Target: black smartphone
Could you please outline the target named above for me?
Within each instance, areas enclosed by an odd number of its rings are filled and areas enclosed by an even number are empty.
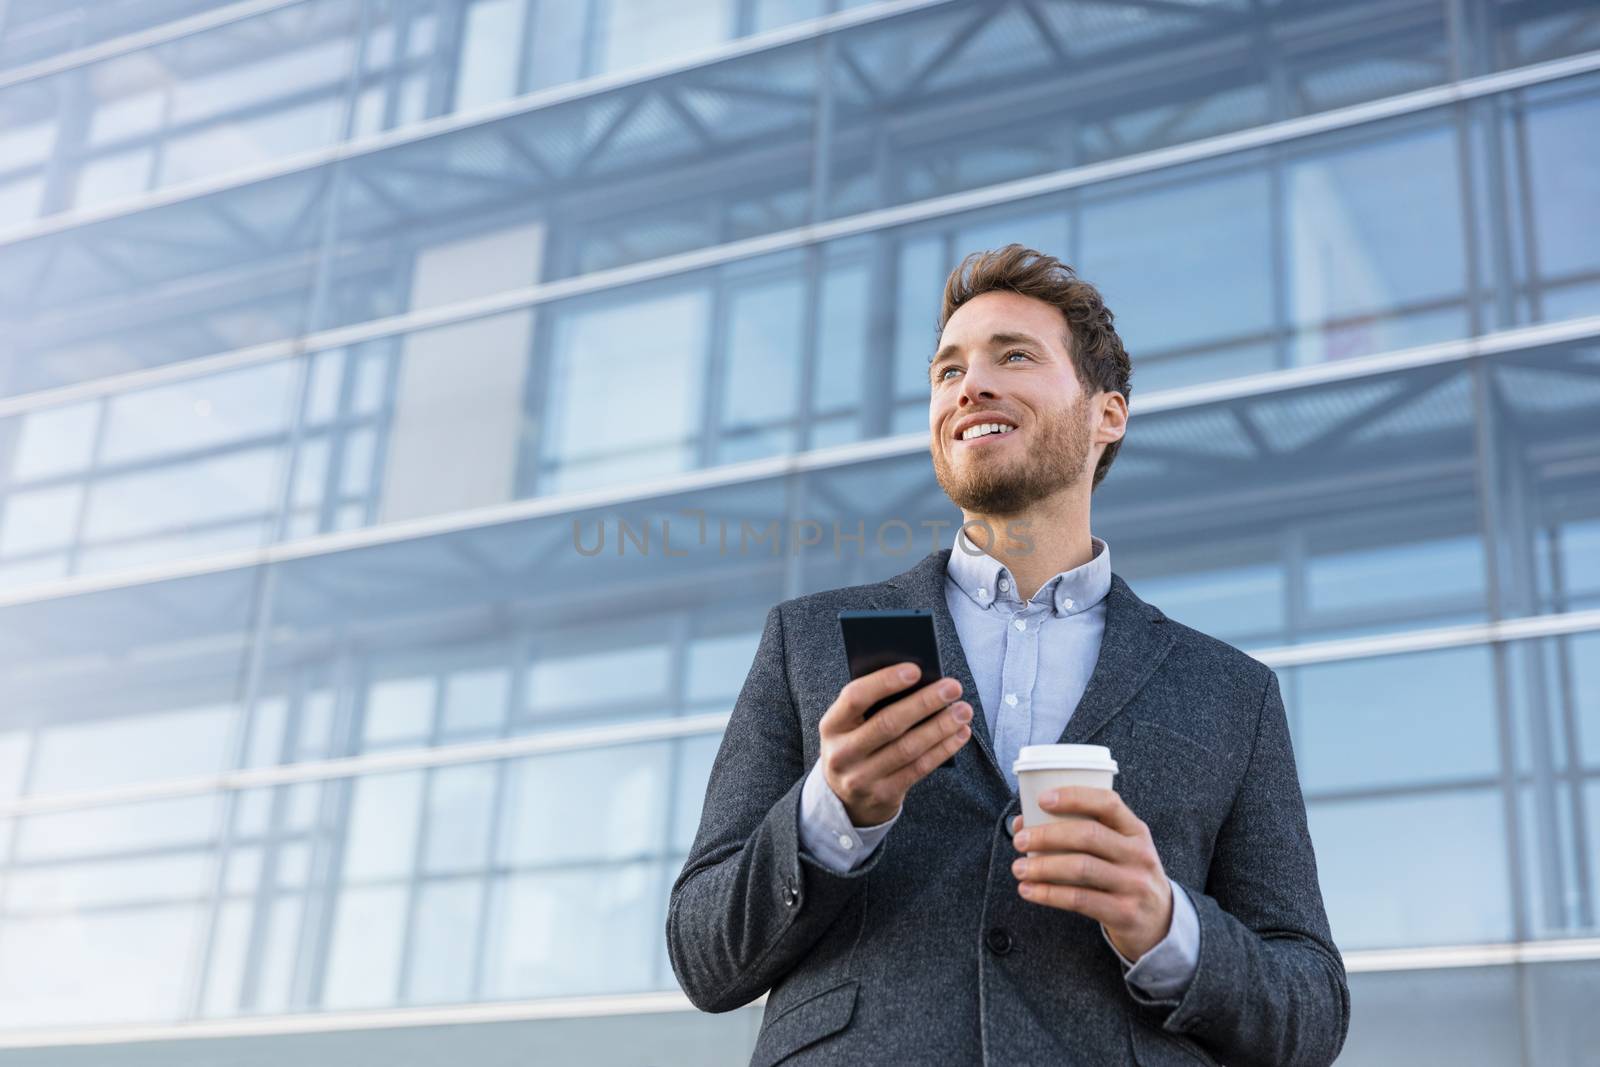
[[[880,700],[865,710],[863,718],[868,718],[907,693],[932,683],[942,677],[939,654],[932,612],[927,609],[873,609],[838,612],[850,677],[855,679],[883,668],[908,661],[916,663],[922,671],[918,680]],[[954,767],[953,755],[941,767]]]

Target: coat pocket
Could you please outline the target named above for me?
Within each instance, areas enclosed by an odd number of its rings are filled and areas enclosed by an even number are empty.
[[[1148,719],[1135,719],[1133,726],[1133,737],[1141,750],[1158,752],[1163,756],[1187,761],[1205,773],[1213,773],[1219,768],[1220,756],[1210,748],[1173,728]]]
[[[1206,882],[1215,836],[1233,801],[1229,784],[1233,771],[1217,753],[1173,728],[1149,720],[1135,719],[1125,757],[1117,757],[1124,767],[1126,776],[1117,786],[1133,812],[1146,823],[1169,876],[1188,885],[1203,886]]]
[[[858,983],[856,979],[849,979],[785,1009],[776,1017],[764,1019],[752,1056],[750,1067],[773,1067],[794,1053],[843,1029],[851,1021],[856,1000]]]
[[[1156,1030],[1130,1018],[1129,1026],[1135,1061],[1139,1067],[1220,1067],[1220,1063],[1192,1039]]]

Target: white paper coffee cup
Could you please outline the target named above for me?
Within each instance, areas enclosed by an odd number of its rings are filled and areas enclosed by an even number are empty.
[[[1118,767],[1106,746],[1071,744],[1024,745],[1013,765],[1019,785],[1024,828],[1088,816],[1055,814],[1039,808],[1038,797],[1052,789],[1065,786],[1086,786],[1111,789]]]

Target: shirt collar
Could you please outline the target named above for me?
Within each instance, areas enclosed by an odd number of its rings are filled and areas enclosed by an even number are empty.
[[[1109,547],[1103,539],[1090,535],[1094,554],[1090,561],[1056,575],[1041,586],[1029,603],[1049,604],[1056,617],[1075,614],[1092,608],[1108,595],[1111,583]],[[977,548],[963,530],[958,532],[948,560],[947,573],[973,602],[983,608],[991,608],[997,598],[1022,608],[1010,570],[993,557]]]

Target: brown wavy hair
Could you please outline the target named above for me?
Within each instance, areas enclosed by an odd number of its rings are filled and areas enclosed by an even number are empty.
[[[941,334],[950,317],[962,304],[985,292],[1004,289],[1044,301],[1060,309],[1068,326],[1066,344],[1078,379],[1087,394],[1113,390],[1128,398],[1130,393],[1131,361],[1113,324],[1113,316],[1096,287],[1078,277],[1073,269],[1055,257],[1014,243],[996,250],[970,253],[947,277],[937,329]],[[1123,441],[1108,442],[1098,461],[1091,488],[1097,488],[1106,475]]]

